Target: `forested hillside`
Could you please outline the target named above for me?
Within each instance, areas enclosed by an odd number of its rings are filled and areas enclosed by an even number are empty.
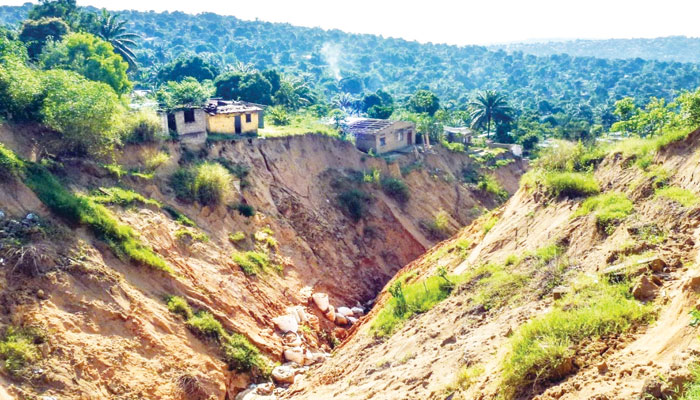
[[[363,93],[383,89],[401,100],[419,89],[428,89],[439,95],[443,108],[452,109],[462,107],[477,90],[492,89],[507,93],[510,104],[517,110],[538,112],[542,117],[560,112],[571,117],[610,126],[613,102],[629,95],[644,104],[651,95],[671,100],[675,91],[686,89],[691,90],[700,85],[700,65],[667,61],[621,60],[555,55],[539,57],[518,52],[494,51],[478,46],[461,47],[437,44],[425,44],[371,35],[348,34],[340,31],[298,27],[287,24],[247,21],[211,13],[192,15],[179,12],[164,13],[125,11],[120,14],[127,20],[129,29],[141,35],[136,55],[141,66],[137,81],[143,86],[159,85],[158,71],[171,60],[194,52],[212,62],[216,73],[241,63],[260,70],[274,68],[303,79],[309,86],[329,99],[344,93],[358,97]],[[0,7],[0,21],[15,28],[26,15],[30,5],[19,7]]]
[[[587,40],[580,39],[576,40],[527,43],[513,43],[505,45],[488,46],[493,50],[503,49],[509,52],[522,52],[539,56],[546,56],[564,53],[577,57],[595,57],[613,59],[629,59],[638,58],[674,62],[685,62],[700,63],[700,38],[680,36],[671,36],[648,39],[643,38],[627,39]]]

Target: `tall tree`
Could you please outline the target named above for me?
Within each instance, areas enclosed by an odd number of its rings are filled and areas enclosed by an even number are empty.
[[[161,82],[180,81],[187,77],[192,77],[199,81],[203,81],[209,79],[214,79],[219,73],[218,67],[212,63],[199,56],[190,56],[186,57],[182,56],[162,67],[158,73],[158,78]]]
[[[33,6],[28,15],[29,19],[37,20],[46,17],[60,18],[69,23],[75,21],[75,18],[79,11],[76,0],[42,0],[37,4]]]
[[[121,18],[120,14],[111,14],[104,8],[98,19],[97,24],[96,34],[104,40],[110,43],[114,47],[114,51],[118,54],[129,64],[130,68],[136,68],[136,60],[133,50],[137,45],[136,41],[141,36],[128,30],[127,26],[127,21]]]
[[[69,33],[70,30],[68,26],[62,19],[54,17],[43,17],[37,20],[28,19],[23,24],[20,30],[19,39],[26,44],[29,57],[36,60],[48,41],[61,41],[64,36]]]
[[[416,112],[421,113],[426,113],[432,117],[440,107],[439,98],[432,92],[428,90],[419,90],[414,93],[409,100],[408,105],[410,109]]]
[[[175,109],[181,107],[197,107],[202,106],[213,93],[214,89],[209,80],[204,83],[198,82],[195,78],[187,77],[180,82],[170,81],[157,92],[156,96],[162,106],[169,110]]]
[[[512,121],[512,109],[508,105],[504,95],[492,90],[486,90],[478,93],[473,101],[469,104],[472,109],[470,115],[472,128],[481,128],[485,127],[487,131],[487,137],[490,136],[492,122],[498,124]]]

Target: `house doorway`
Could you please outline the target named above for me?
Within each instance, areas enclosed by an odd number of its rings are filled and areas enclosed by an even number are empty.
[[[176,132],[177,130],[177,128],[175,116],[173,113],[168,113],[167,116],[168,130]]]
[[[240,134],[242,131],[241,121],[241,117],[242,116],[238,115],[234,117],[235,131],[236,134]]]
[[[414,133],[410,132],[409,133],[407,136],[407,145],[412,145],[413,143],[413,134]]]

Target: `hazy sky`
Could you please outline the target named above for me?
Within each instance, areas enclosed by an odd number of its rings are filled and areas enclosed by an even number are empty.
[[[339,29],[351,32],[379,34],[424,42],[436,42],[456,44],[484,44],[554,38],[624,38],[681,35],[700,37],[700,24],[696,21],[700,10],[700,0],[481,0],[426,0],[420,1],[402,0],[352,0],[343,2],[331,0],[251,0],[247,1],[149,0],[78,0],[79,5],[91,5],[111,9],[166,10],[193,13],[208,11],[250,20],[258,19],[275,22],[287,22],[297,25]],[[27,0],[0,0],[0,4],[22,4]]]

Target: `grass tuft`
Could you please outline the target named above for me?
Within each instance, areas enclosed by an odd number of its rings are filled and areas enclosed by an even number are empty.
[[[696,205],[698,202],[698,196],[691,191],[686,189],[674,186],[670,186],[655,190],[655,196],[658,198],[664,198],[669,199],[680,204],[684,207],[690,207]]]
[[[351,189],[338,194],[338,200],[343,209],[345,210],[354,221],[358,221],[363,218],[366,212],[367,206],[370,200],[370,196],[362,190],[356,189]]]
[[[15,178],[19,177],[24,165],[22,161],[16,155],[13,151],[10,150],[1,143],[0,144],[0,180],[8,180],[14,177]]]
[[[268,255],[262,252],[250,251],[244,252],[234,252],[232,256],[233,261],[238,264],[245,274],[251,276],[267,270],[271,267],[271,262]]]
[[[237,243],[244,240],[245,238],[246,237],[244,232],[240,231],[238,231],[238,232],[230,234],[229,234],[228,238],[231,243]]]
[[[181,168],[174,173],[170,178],[169,183],[178,198],[183,201],[190,202],[198,202],[204,205],[211,205],[224,204],[231,193],[233,178],[231,174],[225,167],[220,164],[211,162],[205,162],[192,167]]]
[[[187,320],[187,326],[197,334],[202,337],[207,338],[212,338],[218,340],[224,336],[224,330],[220,322],[214,318],[214,316],[208,312],[204,311],[198,311],[189,318]]]
[[[106,242],[118,257],[165,272],[172,273],[170,266],[157,254],[153,250],[142,243],[135,232],[131,227],[119,223],[112,215],[108,209],[89,198],[84,196],[75,195],[64,188],[52,174],[42,167],[35,164],[26,167],[26,183],[43,203],[56,214],[75,224],[82,224],[88,226],[97,237]]]
[[[493,195],[500,201],[507,199],[509,195],[507,191],[503,188],[499,181],[493,175],[488,174],[479,176],[477,186],[479,189],[484,191]]]
[[[90,199],[99,204],[109,204],[118,205],[124,207],[128,207],[135,204],[148,205],[160,208],[161,204],[155,200],[146,198],[142,195],[132,190],[116,187],[109,188],[101,188],[89,197]]]
[[[600,189],[598,184],[590,173],[574,172],[560,172],[549,172],[544,174],[544,178],[542,182],[547,189],[548,193],[553,196],[576,197],[593,195],[599,193]]]
[[[226,336],[221,345],[225,360],[233,370],[244,372],[258,369],[264,375],[268,375],[271,371],[270,365],[266,358],[262,356],[259,349],[256,347],[243,335],[237,333]]]
[[[401,204],[405,204],[410,200],[410,195],[408,187],[404,181],[400,179],[391,177],[382,177],[380,181],[381,187],[384,193],[393,198]]]
[[[174,234],[176,239],[182,242],[188,243],[194,241],[205,243],[210,240],[209,236],[202,232],[195,232],[190,229],[184,228],[179,228]]]
[[[614,227],[634,211],[634,205],[623,193],[616,192],[602,194],[586,199],[581,206],[572,216],[575,217],[592,213],[595,215],[598,226],[609,234]]]
[[[513,398],[520,390],[537,382],[562,377],[561,367],[571,360],[575,352],[575,346],[584,340],[622,333],[639,324],[650,322],[653,318],[653,309],[651,305],[643,305],[630,297],[630,283],[612,284],[602,279],[588,278],[578,284],[571,293],[561,301],[556,303],[552,311],[534,319],[519,328],[510,340],[510,349],[507,355],[502,361],[502,370],[501,387],[505,398]]]
[[[184,298],[176,296],[166,296],[168,310],[185,318],[186,325],[191,331],[202,338],[214,340],[218,343],[223,358],[230,368],[240,372],[251,372],[255,375],[269,376],[272,365],[268,359],[244,335],[237,333],[230,333],[225,330],[220,322],[210,313],[206,311],[194,312]]]
[[[459,283],[459,277],[434,275],[424,280],[405,284],[405,282],[410,276],[403,276],[394,284],[396,288],[393,295],[372,322],[370,329],[376,337],[385,337],[390,335],[398,329],[404,321],[416,314],[423,313],[429,310],[449,296],[455,285]]]
[[[186,321],[193,317],[194,314],[191,308],[185,299],[181,297],[177,296],[167,296],[166,301],[167,307],[170,312],[177,314],[183,317]]]
[[[3,362],[3,366],[12,376],[19,376],[28,365],[38,361],[41,357],[37,345],[44,341],[43,335],[41,335],[37,329],[31,328],[21,328],[14,326],[7,326],[0,338],[0,358]]]
[[[684,384],[682,393],[678,400],[695,400],[700,399],[700,363],[697,362],[689,367],[692,377],[690,381]]]

